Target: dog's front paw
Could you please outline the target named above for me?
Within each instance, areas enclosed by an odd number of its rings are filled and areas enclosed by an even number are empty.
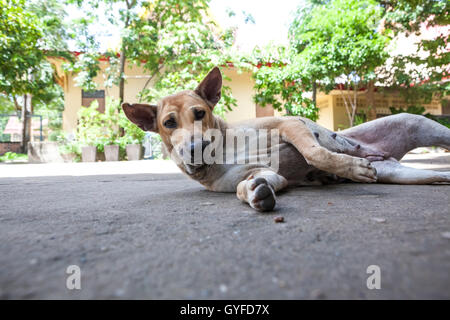
[[[276,203],[275,196],[273,189],[267,181],[263,178],[259,177],[260,178],[251,179],[247,181],[247,200],[251,207],[257,210],[262,212],[266,211],[270,211],[274,208]]]
[[[377,174],[376,170],[367,159],[359,158],[355,158],[353,162],[353,164],[350,169],[349,167],[350,174],[349,178],[354,181],[359,182],[364,182],[369,183],[376,182],[377,180]]]

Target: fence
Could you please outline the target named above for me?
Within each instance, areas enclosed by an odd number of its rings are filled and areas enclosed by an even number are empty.
[[[0,143],[5,143],[22,142],[22,131],[23,125],[21,117],[15,114],[0,114]],[[30,141],[44,141],[43,132],[43,119],[41,115],[29,115],[26,117],[31,119],[31,132]]]
[[[0,156],[8,152],[21,153],[22,131],[22,124],[21,117],[15,114],[0,114]],[[27,117],[31,119],[31,132],[30,141],[44,141],[43,130],[43,120],[42,116],[38,115],[28,115]]]

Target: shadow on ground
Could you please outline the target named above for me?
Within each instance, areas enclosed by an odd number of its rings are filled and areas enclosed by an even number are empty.
[[[449,186],[415,186],[348,184],[323,187],[307,187],[288,190],[278,197],[277,211],[267,214],[256,213],[236,199],[235,195],[207,192],[203,187],[179,174],[142,174],[138,175],[91,176],[79,177],[68,176],[0,179],[0,298],[107,298],[194,299],[227,298],[231,299],[412,298],[450,298],[450,241],[441,234],[450,231]],[[82,273],[81,290],[66,290],[66,268],[70,265],[79,265]],[[368,265],[378,265],[381,269],[381,290],[369,290],[366,285]],[[274,223],[274,217],[280,215],[285,218],[285,223]]]

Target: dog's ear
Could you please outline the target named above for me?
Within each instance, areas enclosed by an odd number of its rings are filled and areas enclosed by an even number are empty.
[[[217,104],[221,97],[222,80],[222,76],[220,71],[218,67],[214,67],[202,81],[197,87],[194,91],[199,96],[212,108]]]
[[[127,103],[123,103],[122,106],[125,114],[129,120],[135,124],[141,129],[145,131],[150,131],[157,132],[158,129],[156,120],[157,112],[157,105],[139,104],[133,104],[131,105]]]

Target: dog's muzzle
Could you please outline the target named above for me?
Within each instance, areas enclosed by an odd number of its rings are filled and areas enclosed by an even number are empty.
[[[205,149],[211,142],[206,140],[197,140],[199,141],[194,141],[192,142],[184,148],[180,150],[180,153],[183,158],[184,163],[192,168],[198,167],[204,165],[203,160],[203,153]]]

